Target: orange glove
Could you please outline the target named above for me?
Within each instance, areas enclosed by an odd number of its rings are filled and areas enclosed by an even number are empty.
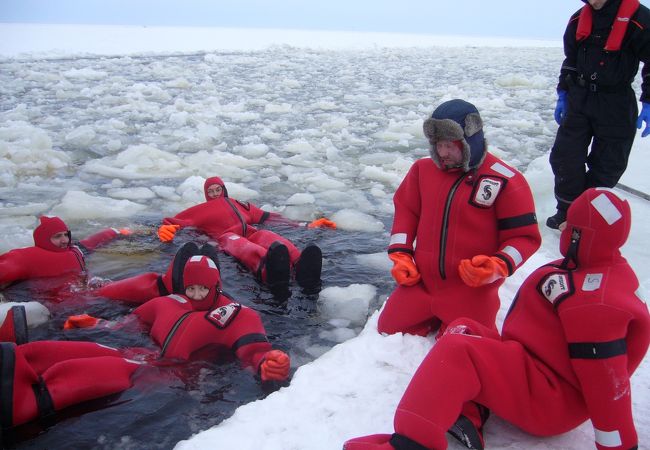
[[[169,242],[173,240],[176,233],[181,227],[178,225],[161,225],[159,228],[157,233],[159,238],[162,242]]]
[[[271,350],[265,354],[265,358],[260,367],[260,373],[262,381],[267,381],[272,380],[283,381],[288,377],[290,365],[290,359],[287,354],[279,350]]]
[[[399,285],[408,286],[412,286],[416,284],[420,281],[421,277],[417,267],[411,255],[403,252],[394,252],[388,254],[389,258],[393,261],[394,265],[391,271],[392,276]]]
[[[101,320],[87,314],[82,314],[78,315],[69,316],[64,324],[63,329],[66,330],[78,328],[92,328],[96,326]]]
[[[129,228],[115,229],[114,227],[115,232],[123,236],[128,236],[132,234],[132,232]]]
[[[337,224],[333,221],[330,220],[326,218],[320,218],[311,222],[306,226],[309,228],[330,228],[335,229],[337,228]]]
[[[464,283],[471,287],[479,287],[493,282],[508,275],[508,269],[505,261],[497,257],[491,257],[484,255],[477,255],[470,259],[465,259],[461,260],[458,268],[459,274]]]

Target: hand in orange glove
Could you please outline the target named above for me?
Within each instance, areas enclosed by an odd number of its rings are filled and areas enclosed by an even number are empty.
[[[335,229],[337,228],[337,224],[333,221],[330,220],[326,218],[320,218],[313,221],[308,224],[307,225],[308,228],[330,228]]]
[[[477,255],[469,259],[465,259],[461,260],[458,268],[459,274],[464,283],[471,287],[479,287],[493,282],[508,275],[508,269],[505,261],[497,257],[491,257],[484,255]]]
[[[262,381],[271,381],[269,380],[283,381],[288,377],[290,365],[290,359],[287,354],[279,350],[271,350],[265,354],[265,358],[260,367],[260,374]]]
[[[392,276],[399,285],[408,286],[412,286],[416,284],[420,281],[421,277],[417,267],[411,255],[403,252],[394,252],[388,254],[389,258],[393,261],[394,265],[391,271]]]
[[[173,225],[169,224],[169,225],[164,224],[159,227],[157,234],[159,238],[162,242],[169,242],[173,240],[176,233],[180,228],[180,225]]]
[[[116,229],[118,228],[113,228],[114,231],[118,234],[124,236],[128,236],[132,234],[132,231],[128,228]]]
[[[101,319],[96,318],[87,314],[77,315],[69,316],[63,326],[64,330],[79,328],[93,328],[99,323]]]

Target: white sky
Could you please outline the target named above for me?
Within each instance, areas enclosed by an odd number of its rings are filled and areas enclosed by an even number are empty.
[[[311,1],[295,0],[186,0],[1,0],[0,5],[0,22],[95,24],[161,26],[189,26],[255,28],[308,29],[389,32],[447,35],[495,36],[552,39],[560,38],[570,14],[582,6],[580,0],[549,0],[541,2],[514,0],[454,0],[351,1],[346,0]]]

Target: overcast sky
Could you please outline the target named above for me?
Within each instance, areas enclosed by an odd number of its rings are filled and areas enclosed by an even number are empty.
[[[510,0],[340,0],[311,1],[307,0],[0,0],[0,22],[135,25],[158,26],[188,26],[308,29],[415,33],[424,34],[495,36],[552,39],[560,39],[570,15],[584,4],[579,0],[556,0],[534,1]]]

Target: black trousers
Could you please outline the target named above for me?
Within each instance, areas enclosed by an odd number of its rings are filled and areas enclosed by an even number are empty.
[[[554,190],[558,209],[566,211],[573,200],[589,187],[614,187],[626,169],[629,156],[636,132],[636,120],[638,116],[638,109],[635,94],[631,87],[617,92],[594,92],[574,84],[569,90],[567,97],[567,111],[557,132],[556,138],[550,154],[550,162],[555,178]]]

